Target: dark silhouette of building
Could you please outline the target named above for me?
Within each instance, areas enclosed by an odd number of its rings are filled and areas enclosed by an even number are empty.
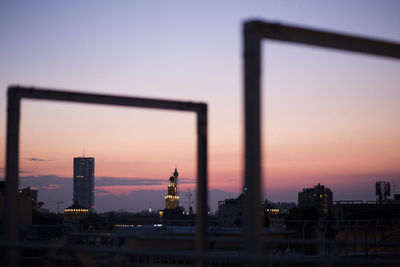
[[[36,209],[37,201],[37,190],[33,190],[30,186],[26,188],[18,189],[17,196],[17,210],[14,211],[17,215],[17,220],[18,224],[27,225],[32,225],[32,214],[34,209]],[[0,181],[0,225],[3,224],[5,204],[5,181]]]
[[[74,167],[73,190],[73,202],[77,203],[90,211],[95,208],[94,203],[94,157],[75,157],[74,160]]]
[[[390,196],[390,184],[389,182],[377,181],[375,187],[375,189],[377,200],[380,204],[381,203],[388,200],[388,196]]]
[[[390,183],[386,182],[378,181],[375,185],[375,193],[377,198],[376,201],[368,201],[364,202],[360,200],[349,200],[335,201],[333,208],[333,214],[336,218],[340,219],[351,220],[396,220],[400,219],[400,195],[395,194],[393,199],[387,198],[391,195],[390,190]]]
[[[348,220],[396,220],[400,219],[400,203],[393,200],[380,203],[373,201],[361,202],[363,201],[336,201],[333,207],[333,214],[337,219]]]
[[[317,209],[319,216],[327,216],[332,208],[333,194],[331,190],[323,185],[320,185],[318,182],[318,185],[311,188],[304,188],[303,191],[298,193],[298,207],[303,208],[312,207]]]
[[[37,208],[37,197],[38,191],[33,189],[29,186],[28,187],[20,189],[18,192],[18,195],[24,197],[25,197],[31,200],[32,204],[32,208]]]
[[[244,197],[244,193],[247,191],[243,190],[245,191],[236,198],[225,199],[224,201],[218,201],[218,224],[221,226],[230,227],[234,226],[235,227],[242,227],[243,223],[243,215]]]

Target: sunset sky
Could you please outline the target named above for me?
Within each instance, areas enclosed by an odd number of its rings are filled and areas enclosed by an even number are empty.
[[[6,90],[9,84],[102,93],[201,102],[207,103],[209,111],[209,188],[216,192],[216,199],[235,195],[242,189],[243,155],[243,106],[241,26],[244,21],[254,18],[400,42],[400,1],[353,1],[33,1],[0,1],[0,177],[4,177],[6,132]],[[263,117],[263,197],[273,201],[297,201],[297,192],[320,182],[333,190],[334,200],[347,199],[374,200],[374,182],[381,180],[396,182],[400,194],[400,61],[377,57],[264,40],[262,47]],[[161,206],[167,179],[176,166],[182,179],[180,190],[195,190],[196,166],[196,139],[195,116],[191,113],[25,100],[22,103],[20,153],[21,185],[39,188],[39,199],[55,198],[71,205],[72,194],[70,186],[73,157],[84,155],[95,157],[96,195],[98,210],[117,209],[124,197],[142,194],[134,209]],[[108,207],[100,206],[108,200]]]

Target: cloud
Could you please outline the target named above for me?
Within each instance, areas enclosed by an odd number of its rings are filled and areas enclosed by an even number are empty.
[[[197,179],[191,178],[180,178],[178,180],[180,185],[181,184],[195,184],[197,183]]]
[[[168,179],[148,178],[132,178],[110,177],[95,177],[95,184],[96,190],[102,188],[106,189],[117,188],[121,188],[126,187],[125,192],[130,188],[130,190],[134,190],[135,186],[138,189],[143,189],[144,187],[157,189],[162,188],[168,184]],[[20,176],[20,185],[24,187],[29,186],[33,186],[39,188],[48,190],[52,190],[56,189],[58,190],[62,189],[66,187],[71,187],[73,182],[73,178],[62,177],[55,175],[41,175],[35,176],[30,175],[26,176]],[[197,180],[193,178],[179,178],[179,184],[196,184]],[[29,171],[20,171],[20,173],[29,173]],[[110,189],[102,192],[103,193],[109,193]]]
[[[145,186],[160,185],[167,184],[168,181],[165,179],[140,178],[127,178],[107,177],[96,177],[95,180],[95,185],[98,186],[124,186],[122,185],[131,186]]]
[[[23,186],[31,186],[40,187],[52,185],[60,185],[60,186],[68,184],[72,184],[72,179],[70,178],[62,177],[55,175],[50,175],[34,176],[31,175],[27,176],[21,176],[20,179],[20,185]]]
[[[51,161],[53,160],[49,160],[33,157],[26,157],[24,158],[25,160],[34,161],[42,162],[47,161]]]
[[[130,178],[108,177],[97,177],[96,176],[95,181],[96,186],[124,186],[122,185],[131,186],[146,186],[167,185],[168,183],[168,179],[164,179],[144,178]],[[192,184],[196,183],[196,179],[190,178],[179,178],[179,184]]]
[[[51,184],[47,186],[43,186],[40,188],[44,189],[51,190],[56,190],[63,189],[61,188],[65,185],[63,184]]]
[[[95,177],[95,186],[133,186],[163,186],[168,184],[168,179],[148,178],[134,178],[112,177]],[[55,175],[41,175],[35,176],[29,175],[27,176],[21,176],[20,179],[21,186],[34,186],[39,187],[53,185],[61,185],[61,186],[74,183],[72,178],[63,177]],[[197,179],[189,178],[179,178],[179,184],[195,184]],[[29,172],[28,170],[23,172]]]
[[[166,190],[139,190],[133,191],[128,194],[123,194],[119,195],[113,194],[97,194],[97,188],[95,201],[96,209],[100,212],[115,210],[120,210],[120,209],[128,211],[135,212],[148,209],[150,207],[154,210],[163,209],[165,206],[165,201],[164,197],[166,193]],[[208,189],[209,201],[209,205],[213,211],[216,211],[218,207],[218,201],[228,198],[233,198],[238,196],[240,194],[233,192],[229,192],[217,189]],[[188,199],[187,195],[188,191],[179,191],[180,198],[179,205],[188,209]],[[191,205],[196,210],[196,191],[190,191],[192,195],[192,200],[195,202]]]
[[[133,211],[138,211],[146,209],[150,207],[154,209],[160,209],[164,208],[165,202],[164,197],[167,190],[168,179],[108,177],[95,177],[95,202],[96,210],[100,212],[121,209]],[[38,200],[46,202],[44,207],[54,211],[58,210],[56,202],[64,202],[59,208],[62,209],[72,205],[73,179],[68,177],[63,177],[55,175],[40,175],[36,176],[29,175],[20,177],[20,186],[25,187],[30,186],[38,191]],[[238,193],[230,193],[219,190],[215,190],[209,189],[209,203],[213,210],[217,208],[217,201],[236,196]],[[191,178],[179,178],[179,184],[195,184],[197,179]],[[186,206],[187,198],[186,196],[187,192],[182,189],[179,192],[181,199],[180,204]],[[191,190],[193,197],[195,201],[195,191]]]

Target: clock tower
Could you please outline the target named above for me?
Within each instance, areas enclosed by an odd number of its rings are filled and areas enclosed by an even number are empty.
[[[168,189],[168,193],[165,197],[165,209],[177,209],[178,207],[179,197],[177,194],[178,175],[179,176],[177,169],[175,167],[175,171],[174,171],[172,176],[169,179]]]

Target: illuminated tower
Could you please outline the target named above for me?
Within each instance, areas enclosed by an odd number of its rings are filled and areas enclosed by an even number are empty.
[[[168,193],[165,197],[165,208],[168,209],[177,209],[178,207],[179,197],[177,194],[178,175],[179,175],[177,170],[176,167],[172,177],[171,175],[170,179],[169,177]]]
[[[77,203],[82,206],[90,210],[93,210],[95,206],[94,205],[94,157],[75,157],[74,160],[74,167],[73,190],[73,203]]]

